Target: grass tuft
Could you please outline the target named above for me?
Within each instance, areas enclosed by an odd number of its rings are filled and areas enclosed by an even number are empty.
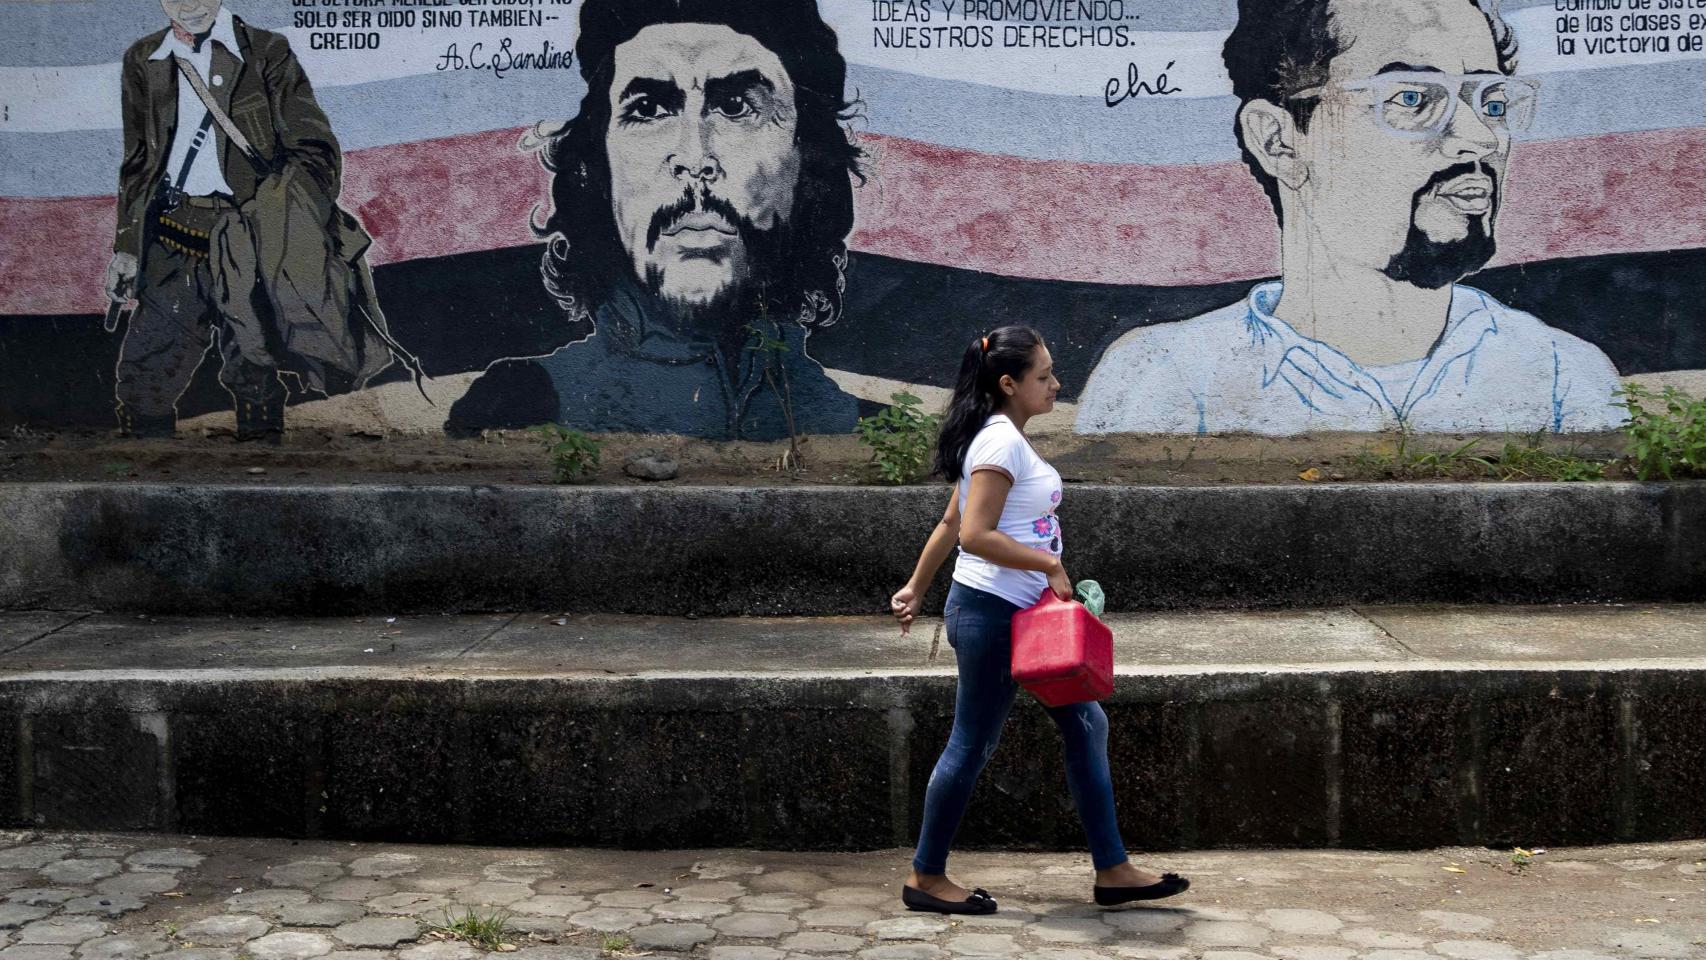
[[[1605,480],[1606,464],[1580,457],[1571,452],[1557,453],[1545,449],[1540,436],[1536,435],[1519,444],[1507,441],[1495,463],[1496,475],[1502,480],[1548,480],[1566,482]]]
[[[449,909],[445,910],[445,923],[435,929],[446,935],[481,947],[487,950],[498,950],[506,944],[506,937],[515,931],[509,927],[510,913],[501,909],[487,915],[481,915],[471,908],[465,908],[461,916],[453,916]]]
[[[1431,447],[1424,445],[1407,431],[1402,431],[1394,442],[1372,445],[1352,455],[1350,469],[1361,479],[1543,480],[1565,482],[1605,479],[1606,463],[1581,457],[1572,452],[1559,452],[1547,448],[1545,433],[1538,433],[1515,439],[1508,439],[1495,454],[1483,449],[1480,440],[1472,440],[1453,447]]]

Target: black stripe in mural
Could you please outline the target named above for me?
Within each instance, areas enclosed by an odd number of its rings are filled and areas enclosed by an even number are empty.
[[[1490,270],[1466,280],[1511,306],[1534,314],[1549,324],[1592,342],[1606,352],[1622,375],[1706,367],[1706,275],[1706,250],[1677,251],[1557,260]]]
[[[1150,287],[1017,279],[855,253],[849,266],[845,311],[839,323],[812,334],[809,353],[827,367],[903,381],[944,386],[969,338],[1006,323],[1028,323],[1050,340],[1066,399],[1073,399],[1106,345],[1134,327],[1187,319],[1241,298],[1252,284],[1244,282],[1193,287]],[[1557,260],[1488,270],[1465,282],[1602,348],[1622,374],[1706,368],[1706,249]],[[380,299],[396,337],[416,351],[431,376],[481,370],[500,358],[536,356],[584,335],[545,294],[539,281],[540,245],[390,264],[375,270]],[[0,315],[0,424],[66,429],[111,427],[117,336],[103,333],[99,314],[61,316]],[[205,362],[178,407],[183,418],[231,408],[215,378],[217,365]],[[513,398],[494,393],[489,404],[533,404],[537,409],[514,409],[518,421],[545,409],[523,389]],[[516,364],[515,383],[529,382],[526,364]]]
[[[1039,329],[1049,341],[1063,385],[1063,398],[1072,400],[1107,345],[1134,327],[1183,320],[1241,299],[1253,284],[1249,282],[1185,287],[1126,286],[1016,279],[857,254],[849,273],[847,321],[812,337],[812,355],[829,367],[947,387],[956,359],[971,337],[1006,323],[1027,323]],[[1604,349],[1622,375],[1706,367],[1706,274],[1706,249],[1565,259],[1491,269],[1462,281]]]

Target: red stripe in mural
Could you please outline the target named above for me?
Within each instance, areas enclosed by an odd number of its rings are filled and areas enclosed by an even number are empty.
[[[1187,285],[1246,279],[1277,272],[1277,240],[1267,202],[1241,164],[1127,166],[1018,159],[874,135],[861,138],[870,155],[870,179],[856,194],[858,208],[853,249],[891,257],[1020,277],[1126,284]],[[1706,217],[1685,214],[1706,209],[1706,129],[1679,129],[1523,144],[1512,162],[1497,263],[1706,246]],[[376,237],[374,264],[533,243],[526,218],[546,194],[547,177],[534,156],[516,149],[520,130],[503,130],[350,152],[342,195]],[[37,237],[50,224],[53,243],[13,243],[0,251],[0,313],[87,313],[101,310],[100,282],[108,255],[114,215],[111,197],[54,199],[0,198],[0,237]]]
[[[115,211],[113,197],[90,198],[0,198],[0,304],[0,314],[68,314],[104,312],[106,299],[100,291],[114,236]]]
[[[528,226],[528,216],[534,205],[548,200],[549,177],[534,153],[524,153],[517,147],[521,130],[499,130],[352,152],[347,162],[342,197],[376,239],[372,262],[383,263],[522,245],[536,241]]]
[[[872,137],[877,175],[861,194],[853,246],[864,252],[1022,277],[1127,284],[1188,285],[1246,279],[1278,273],[1278,236],[1268,201],[1241,162],[1186,166],[1124,166],[1038,161],[953,150],[914,141]],[[1706,129],[1688,128],[1520,144],[1511,164],[1500,226],[1500,253],[1493,265],[1566,257],[1706,247]]]

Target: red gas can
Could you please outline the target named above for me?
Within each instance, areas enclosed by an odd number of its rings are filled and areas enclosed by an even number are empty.
[[[1046,589],[1038,603],[1013,615],[1011,674],[1019,684],[1034,693],[1047,707],[1104,699],[1113,692],[1112,631],[1080,602],[1060,600],[1051,589]]]

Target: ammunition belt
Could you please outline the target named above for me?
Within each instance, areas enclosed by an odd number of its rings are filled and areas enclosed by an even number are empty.
[[[210,242],[208,232],[195,229],[174,220],[165,214],[158,217],[159,228],[156,237],[163,245],[186,255],[205,258],[210,254]]]

